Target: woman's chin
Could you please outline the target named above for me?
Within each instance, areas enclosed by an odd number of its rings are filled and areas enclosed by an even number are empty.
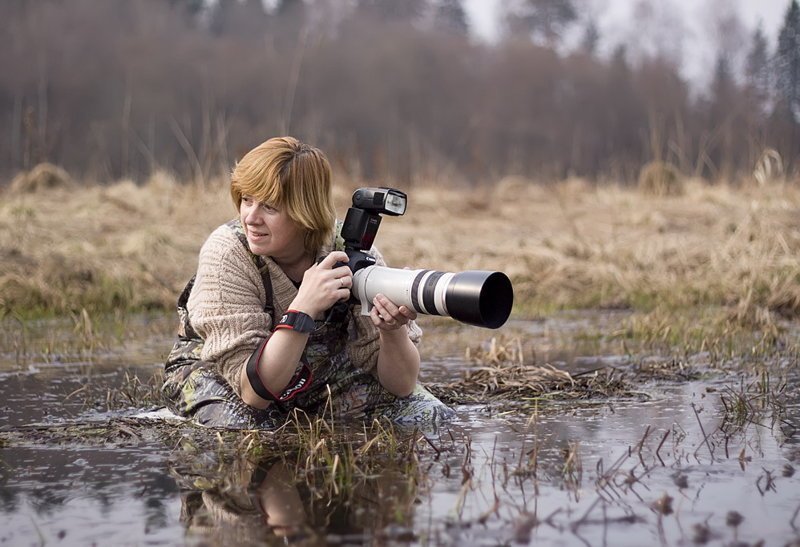
[[[267,255],[269,251],[269,248],[265,241],[261,238],[254,240],[248,237],[248,244],[252,253],[259,255]]]

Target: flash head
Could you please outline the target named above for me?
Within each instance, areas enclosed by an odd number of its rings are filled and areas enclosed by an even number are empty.
[[[374,212],[380,214],[385,214],[393,216],[399,216],[405,214],[407,203],[407,195],[403,192],[397,189],[382,187],[371,187],[367,188],[359,188],[353,193],[352,200],[353,207]]]
[[[404,192],[392,188],[382,187],[367,187],[356,189],[352,196],[352,205],[348,211],[341,229],[341,234],[345,244],[345,250],[350,258],[349,265],[353,271],[374,263],[374,258],[362,252],[371,248],[382,218],[381,214],[393,216],[403,215],[406,211],[407,197]]]

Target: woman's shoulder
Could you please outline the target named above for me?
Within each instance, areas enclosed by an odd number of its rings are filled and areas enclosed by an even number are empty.
[[[238,257],[249,262],[248,258],[250,254],[244,243],[240,239],[231,223],[227,223],[219,226],[211,233],[203,244],[200,252],[201,258],[224,260],[229,260],[233,257]]]
[[[243,247],[243,245],[230,221],[217,227],[210,233],[203,245],[204,246],[221,246],[227,248],[234,247],[234,244]]]
[[[222,225],[214,230],[208,237],[202,247],[199,254],[195,286],[208,290],[221,292],[229,296],[233,294],[253,294],[253,286],[263,301],[264,293],[262,277],[249,251],[232,230],[226,225]],[[201,297],[196,296],[195,300]]]

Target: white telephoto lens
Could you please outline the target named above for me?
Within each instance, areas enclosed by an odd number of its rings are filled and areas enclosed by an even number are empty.
[[[372,302],[377,294],[383,294],[398,306],[405,306],[422,314],[448,316],[465,323],[495,329],[505,323],[510,314],[513,303],[513,288],[507,276],[501,272],[481,271],[474,270],[454,273],[420,269],[416,270],[397,269],[381,266],[371,266],[356,271],[353,277],[353,294],[360,302],[362,315],[368,315],[373,307]]]

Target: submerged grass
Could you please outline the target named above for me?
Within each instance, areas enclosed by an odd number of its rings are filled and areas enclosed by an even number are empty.
[[[729,436],[739,433],[749,427],[755,427],[767,425],[772,429],[778,429],[788,438],[792,437],[796,432],[800,424],[792,421],[787,412],[787,392],[791,390],[785,377],[774,378],[767,369],[763,369],[752,378],[748,379],[741,377],[738,385],[727,385],[720,394],[720,400],[725,411],[720,430]]]
[[[458,543],[493,543],[530,542],[538,527],[574,534],[616,524],[645,526],[680,516],[688,525],[700,519],[685,540],[703,533],[722,534],[742,521],[735,513],[696,514],[680,503],[701,493],[709,472],[694,462],[731,462],[742,469],[758,466],[760,430],[770,429],[780,441],[794,438],[798,424],[787,410],[797,397],[788,380],[765,369],[738,383],[708,384],[699,404],[691,403],[701,436],[695,430],[689,436],[678,423],[656,427],[634,421],[643,431],[628,445],[599,456],[591,434],[581,438],[580,430],[553,438],[540,429],[540,388],[560,383],[567,395],[588,396],[592,390],[580,391],[582,379],[547,367],[530,366],[519,339],[498,337],[468,349],[473,365],[452,391],[489,402],[501,391],[501,400],[530,397],[527,424],[524,411],[509,414],[522,443],[508,445],[508,440],[474,446],[468,434],[442,430],[436,435],[379,422],[349,424],[298,414],[278,432],[209,430],[185,424],[150,423],[123,417],[101,423],[45,424],[0,428],[0,446],[65,445],[74,450],[83,446],[158,448],[169,454],[169,469],[181,492],[181,518],[189,539],[196,537],[210,543],[264,543],[269,534],[288,537],[290,543],[323,544],[360,544],[433,543],[445,534],[459,534]],[[765,467],[751,488],[763,494],[790,488],[794,467],[788,462],[778,469]],[[442,476],[452,487],[436,500],[453,506],[448,518],[425,525],[416,506],[433,495]],[[130,376],[114,400],[123,408],[132,400],[143,401],[157,391],[157,382],[148,386]],[[269,499],[298,511],[297,520],[269,508]],[[710,418],[707,409],[718,396],[723,414],[719,420]],[[558,506],[548,502],[556,491],[566,493]],[[730,472],[730,466],[719,471],[712,481]],[[336,535],[346,521],[347,536]]]

